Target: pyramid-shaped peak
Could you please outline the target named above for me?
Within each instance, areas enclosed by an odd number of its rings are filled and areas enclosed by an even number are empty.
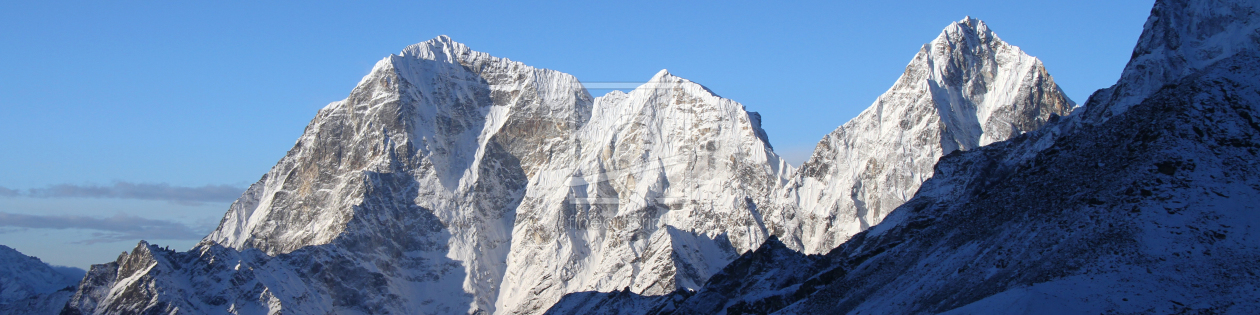
[[[957,23],[970,27],[974,29],[980,27],[984,27],[985,23],[978,19],[974,18],[970,16],[966,16],[961,20],[957,21]]]
[[[983,42],[996,41],[1001,40],[990,30],[985,22],[967,15],[961,20],[952,23],[943,30],[936,40],[976,39]]]
[[[690,86],[716,97],[720,97],[720,96],[707,87],[703,85],[687,79],[672,74],[666,69],[662,69],[655,74],[648,82],[636,89],[671,89],[680,86],[686,87]]]
[[[440,35],[436,37],[419,43],[408,46],[402,51],[405,53],[413,49],[425,47],[430,48],[445,47],[464,46],[463,44],[455,41],[446,35]]]
[[[670,81],[678,78],[670,73],[667,69],[662,69],[655,74],[648,82],[659,82]]]
[[[694,84],[694,82],[671,74],[667,69],[662,69],[655,74],[652,78],[647,81],[645,85],[652,88],[671,87],[675,84],[684,83],[689,83]]]

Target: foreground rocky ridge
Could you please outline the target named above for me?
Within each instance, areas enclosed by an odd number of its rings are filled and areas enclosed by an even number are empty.
[[[1012,313],[1042,314],[1089,313],[1250,314],[1260,312],[1259,286],[1260,226],[1260,76],[1260,7],[1249,1],[1158,0],[1129,66],[1117,85],[1093,95],[1083,111],[1006,142],[944,156],[914,198],[897,209],[882,222],[822,256],[803,256],[770,243],[732,263],[699,291],[637,302],[647,307],[612,311],[601,305],[614,305],[625,297],[573,295],[558,303],[555,314],[688,314],[945,313],[949,314]],[[783,267],[739,263],[775,255],[793,257]],[[1185,63],[1189,55],[1212,56],[1211,62]],[[781,271],[808,274],[797,278],[767,277]],[[1180,77],[1150,78],[1148,73],[1183,73]]]

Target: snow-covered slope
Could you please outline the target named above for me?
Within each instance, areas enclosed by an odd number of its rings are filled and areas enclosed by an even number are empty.
[[[57,314],[72,294],[72,289],[80,280],[55,269],[37,258],[25,255],[9,247],[0,245],[0,314]]]
[[[695,288],[740,253],[756,247],[767,237],[756,210],[783,181],[790,168],[772,152],[757,115],[695,83],[662,72],[638,90],[593,99],[573,76],[475,52],[445,36],[409,47],[381,61],[345,99],[322,108],[291,151],[232,205],[218,228],[189,253],[169,252],[144,243],[114,263],[96,266],[70,305],[75,312],[112,314],[145,311],[211,313],[540,313],[566,293],[625,289],[642,294],[663,294],[679,288]]]
[[[968,150],[1016,136],[1039,127],[1052,117],[1069,113],[1074,105],[1057,86],[1040,61],[998,38],[984,22],[968,17],[945,28],[937,38],[923,46],[894,85],[863,112],[822,139],[809,160],[804,163],[789,184],[776,194],[781,200],[766,211],[767,228],[790,247],[808,253],[819,253],[829,251],[853,235],[878,223],[893,209],[912,197],[922,182],[932,176],[932,168],[940,157],[956,150]]]
[[[696,293],[670,299],[656,298],[657,304],[618,314],[716,314],[744,312],[787,314],[897,314],[920,313],[973,314],[1260,314],[1260,197],[1260,52],[1253,45],[1145,90],[1139,83],[1153,67],[1179,68],[1182,64],[1176,53],[1162,61],[1136,56],[1133,62],[1148,65],[1126,73],[1114,87],[1091,96],[1089,111],[1055,120],[1040,129],[1000,143],[944,156],[913,199],[893,211],[885,220],[817,259],[793,258],[771,270],[727,267]],[[1137,49],[1150,46],[1151,34],[1164,32],[1157,21],[1175,20],[1188,25],[1217,24],[1221,29],[1255,30],[1260,5],[1252,1],[1158,0]],[[561,306],[617,305],[618,298],[586,298]],[[1160,37],[1190,39],[1210,37],[1190,27]],[[813,269],[809,276],[785,281],[775,271]],[[1224,43],[1231,48],[1255,44],[1254,37],[1208,32],[1245,42]],[[1119,93],[1146,97],[1121,109]],[[737,259],[741,261],[776,251],[772,245]],[[1229,14],[1197,15],[1221,7],[1232,8]]]

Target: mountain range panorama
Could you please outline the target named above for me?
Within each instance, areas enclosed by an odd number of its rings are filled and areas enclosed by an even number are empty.
[[[812,156],[796,170],[775,153],[758,115],[700,85],[662,70],[637,89],[593,97],[574,76],[480,53],[444,36],[411,46],[378,62],[345,99],[322,108],[287,155],[231,205],[218,227],[189,252],[177,252],[144,242],[115,261],[93,266],[77,285],[56,272],[40,277],[12,277],[21,271],[4,269],[0,314],[493,314],[1102,313],[1257,313],[1260,165],[1260,13],[1255,2],[1236,0],[1158,0],[1119,82],[1095,93],[1080,108],[1061,91],[1041,62],[1002,40],[983,22],[969,17],[951,24],[916,54],[898,80],[867,109],[820,140]],[[16,252],[0,250],[0,259],[48,266]]]

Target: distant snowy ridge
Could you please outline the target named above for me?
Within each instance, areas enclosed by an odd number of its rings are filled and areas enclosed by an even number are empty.
[[[57,314],[73,294],[72,288],[78,283],[80,279],[59,270],[43,262],[37,258],[25,255],[9,247],[0,245],[0,314]]]

